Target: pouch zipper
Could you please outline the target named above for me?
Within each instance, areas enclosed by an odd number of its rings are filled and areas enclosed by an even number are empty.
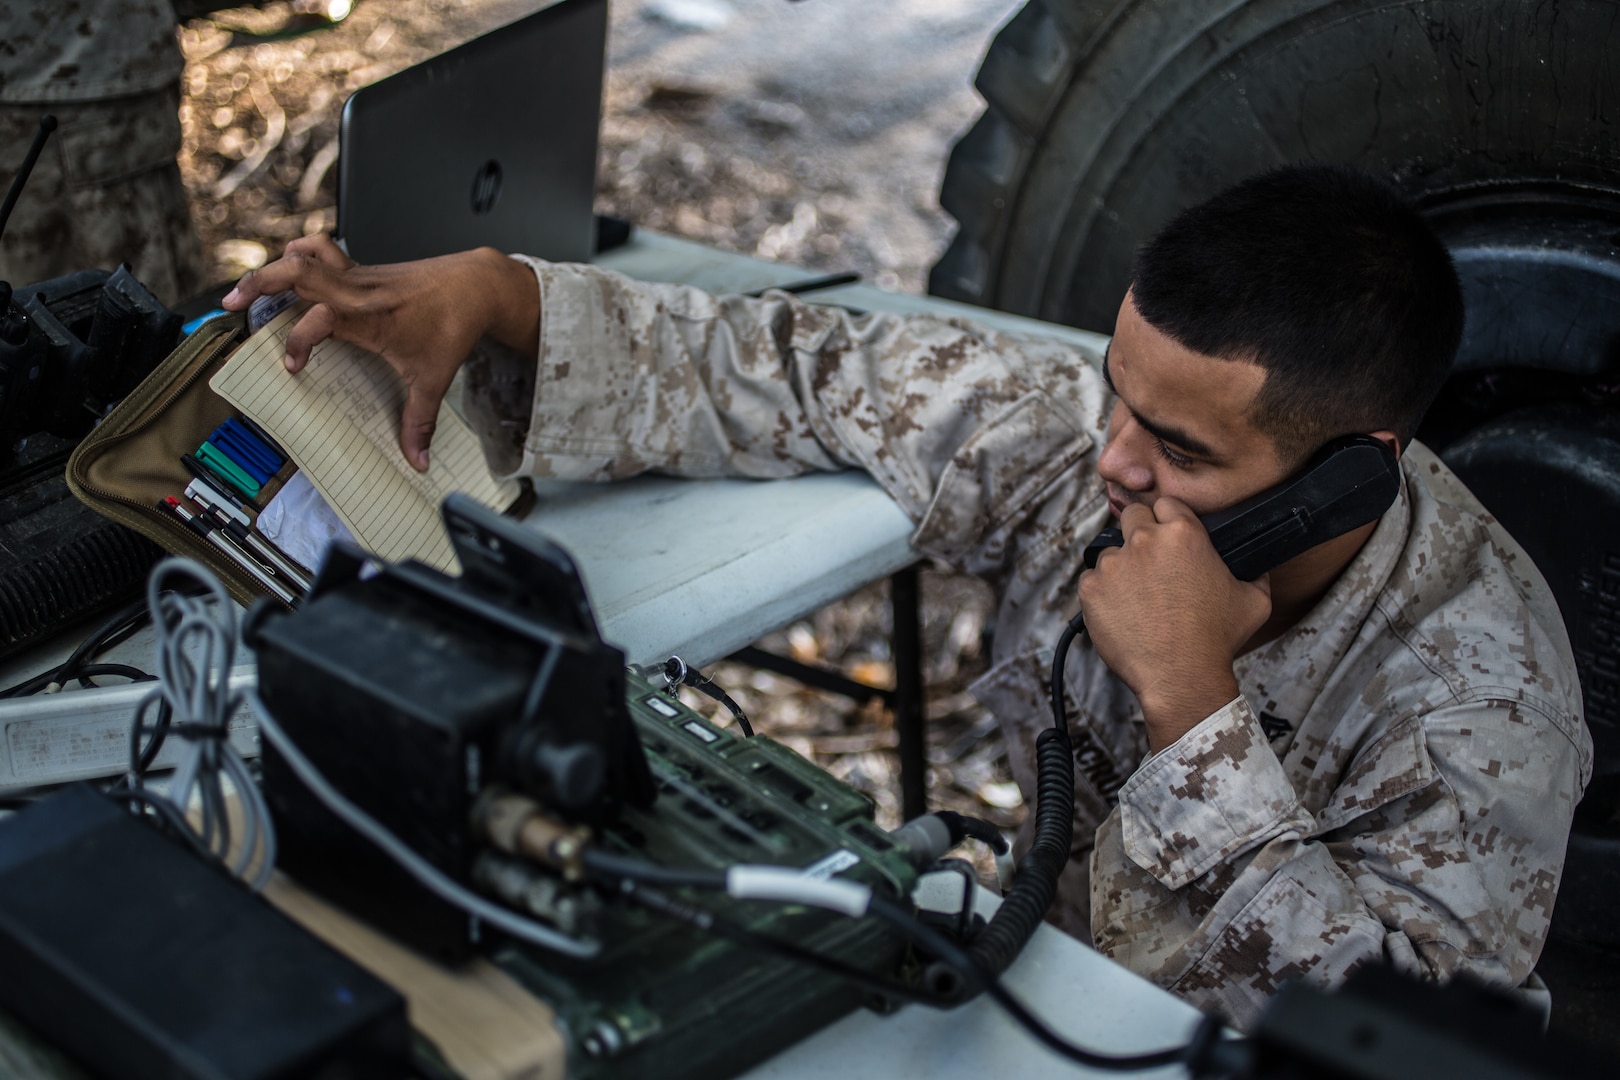
[[[239,328],[234,326],[186,361],[186,366],[196,365],[190,374],[141,407],[140,421],[96,440],[94,431],[70,458],[69,485],[87,502],[94,498],[93,508],[105,516],[138,532],[155,527],[167,537],[165,546],[188,553],[193,558],[223,575],[227,589],[246,607],[262,596],[286,607],[286,602],[256,584],[236,581],[240,570],[227,564],[217,551],[185,526],[164,516],[155,505],[149,506],[139,500],[110,491],[88,482],[80,463],[99,456],[114,445],[146,430],[178,399],[205,377],[222,353],[237,346],[244,339]],[[206,324],[194,332],[200,334],[207,329]]]
[[[145,430],[176,400],[195,385],[226,347],[236,345],[235,332],[224,335],[205,352],[196,370],[176,386],[172,386],[167,394],[155,401],[147,414],[139,423],[96,441],[91,448],[98,452]],[[146,505],[133,498],[117,494],[95,486],[87,481],[78,465],[81,459],[76,454],[73,463],[74,478],[80,488],[103,499],[145,509]]]

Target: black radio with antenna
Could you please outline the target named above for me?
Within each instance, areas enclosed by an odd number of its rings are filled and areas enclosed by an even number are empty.
[[[122,266],[116,270],[86,269],[24,286],[0,280],[0,657],[134,597],[161,551],[147,539],[95,513],[71,495],[63,476],[69,454],[86,432],[173,350],[180,338],[182,320]],[[57,122],[46,115],[0,209],[0,239],[29,175]]]
[[[19,288],[0,280],[0,455],[7,459],[21,449],[29,436],[44,431],[63,438],[78,439],[173,349],[180,338],[181,319],[140,283],[126,265],[114,271],[84,270]],[[0,238],[24,184],[57,122],[46,115],[0,211]]]

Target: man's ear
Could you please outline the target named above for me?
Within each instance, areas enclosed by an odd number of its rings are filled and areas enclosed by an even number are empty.
[[[1397,461],[1401,458],[1402,446],[1400,438],[1390,430],[1380,430],[1369,433],[1369,437],[1376,439],[1386,445],[1396,457]]]

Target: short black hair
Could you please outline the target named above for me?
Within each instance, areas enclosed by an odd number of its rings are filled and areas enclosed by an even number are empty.
[[[1274,440],[1283,459],[1299,462],[1334,436],[1388,428],[1407,443],[1447,377],[1461,338],[1464,300],[1450,254],[1409,201],[1391,184],[1345,165],[1311,164],[1284,167],[1251,178],[1180,214],[1138,250],[1131,288],[1136,309],[1145,321],[1193,351],[1214,357],[1255,362],[1268,371],[1251,416],[1257,428]]]

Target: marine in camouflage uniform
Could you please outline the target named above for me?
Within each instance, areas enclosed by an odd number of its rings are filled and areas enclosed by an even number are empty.
[[[168,0],[0,0],[0,184],[8,188],[21,166],[43,115],[56,115],[60,125],[36,165],[0,242],[0,277],[18,287],[83,269],[113,269],[126,260],[139,280],[163,301],[173,304],[197,293],[205,283],[205,264],[175,159],[181,145],[178,84],[183,62],[175,37],[175,12]]]
[[[1332,986],[1355,964],[1382,957],[1407,972],[1444,980],[1464,972],[1506,987],[1527,982],[1546,936],[1574,806],[1590,776],[1591,753],[1570,646],[1550,591],[1527,556],[1430,451],[1414,441],[1403,451],[1401,493],[1339,580],[1293,628],[1236,660],[1240,695],[1151,759],[1136,697],[1082,641],[1066,667],[1077,782],[1075,847],[1054,918],[1131,969],[1245,1027],[1286,978]],[[486,348],[467,364],[466,404],[497,471],[585,480],[611,480],[650,470],[689,476],[783,477],[815,469],[864,468],[916,521],[915,548],[989,580],[1000,594],[992,668],[973,689],[1007,731],[1014,772],[1027,798],[1034,799],[1034,737],[1050,723],[1045,684],[1055,642],[1072,611],[1083,549],[1111,512],[1095,468],[1113,403],[1096,354],[943,318],[852,315],[773,292],[760,301],[631,281],[603,270],[530,261],[542,296],[539,359]]]

